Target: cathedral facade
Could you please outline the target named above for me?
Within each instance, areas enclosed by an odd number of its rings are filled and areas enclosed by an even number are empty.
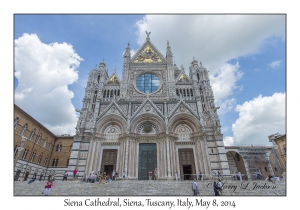
[[[202,174],[211,174],[212,170],[224,174],[230,174],[229,168],[220,127],[220,123],[217,111],[219,107],[215,106],[213,91],[211,87],[207,69],[193,57],[187,74],[182,65],[179,69],[173,62],[173,54],[168,41],[165,56],[158,50],[150,40],[149,33],[147,33],[147,38],[139,50],[131,57],[129,42],[123,56],[122,78],[118,77],[115,70],[109,77],[104,60],[100,63],[99,67],[92,70],[89,75],[81,110],[75,110],[81,114],[78,121],[69,163],[69,170],[77,169],[80,177],[93,171],[97,173],[104,172],[110,175],[114,169],[120,175],[124,172],[127,179],[143,180],[148,179],[149,172],[154,173],[155,168],[159,180],[180,178],[185,179],[190,179],[201,171]]]

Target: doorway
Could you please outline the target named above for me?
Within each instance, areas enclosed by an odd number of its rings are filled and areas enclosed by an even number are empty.
[[[138,180],[149,180],[149,172],[153,173],[152,174],[152,180],[154,176],[154,171],[157,166],[157,151],[156,144],[154,143],[142,143],[140,144],[139,145],[139,154],[138,173]]]
[[[193,149],[191,148],[180,148],[182,149],[178,149],[179,160],[180,174],[181,176],[179,177],[183,180],[190,180],[196,178],[197,178],[196,175],[195,165]]]
[[[113,165],[104,165],[104,172],[106,172],[106,175],[112,179]]]
[[[191,180],[191,176],[192,172],[191,171],[191,165],[183,165],[183,170],[184,180]]]

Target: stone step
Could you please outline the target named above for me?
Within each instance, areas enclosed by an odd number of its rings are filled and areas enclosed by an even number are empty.
[[[113,195],[118,196],[143,196],[150,195],[154,196],[158,195],[181,196],[192,196],[193,192],[191,189],[191,181],[157,181],[149,180],[151,181],[143,180],[123,180],[113,181],[106,184],[98,183],[86,183],[78,180],[74,181],[66,181],[56,180],[50,194],[60,196],[73,196],[77,195],[92,196],[109,196]],[[285,182],[281,182],[275,183],[263,181],[226,181],[224,185],[223,195],[253,195],[286,195],[286,187]],[[36,181],[30,184],[28,182],[20,181],[14,181],[14,195],[18,196],[25,195],[43,195],[42,192],[44,192],[45,181]],[[215,195],[212,186],[212,181],[198,181],[197,183],[200,191],[200,195],[209,196]],[[241,183],[246,189],[241,188]],[[256,188],[254,187],[256,182]]]

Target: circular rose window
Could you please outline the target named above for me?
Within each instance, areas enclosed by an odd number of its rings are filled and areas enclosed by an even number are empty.
[[[143,93],[152,93],[158,90],[159,86],[160,86],[160,82],[158,77],[153,74],[149,73],[145,74],[144,74],[139,77],[138,78],[136,81],[136,86],[139,91]]]

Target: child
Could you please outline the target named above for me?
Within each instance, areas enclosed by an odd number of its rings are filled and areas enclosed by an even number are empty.
[[[47,182],[45,186],[45,196],[48,196],[50,192],[52,187],[53,187],[53,182],[51,178],[50,181]]]

